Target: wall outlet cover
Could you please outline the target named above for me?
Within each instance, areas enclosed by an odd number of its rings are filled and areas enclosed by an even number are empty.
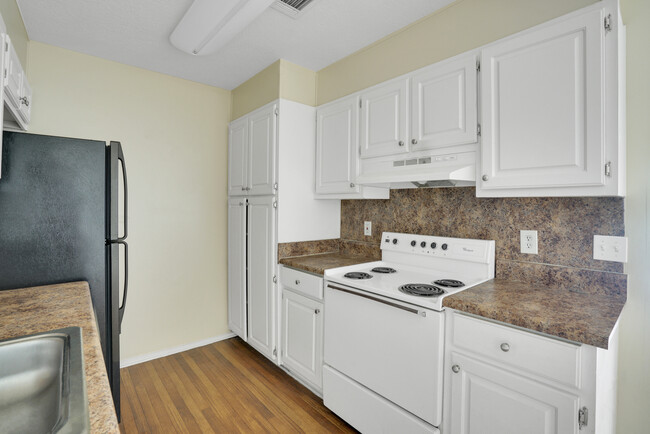
[[[594,235],[593,254],[594,259],[599,260],[611,261],[624,263],[627,262],[628,250],[628,242],[627,237],[606,236]]]
[[[364,224],[364,235],[367,236],[371,236],[372,234],[372,222],[370,221],[365,221]]]
[[[520,241],[521,253],[532,254],[538,254],[538,235],[537,231],[533,230],[520,230]]]

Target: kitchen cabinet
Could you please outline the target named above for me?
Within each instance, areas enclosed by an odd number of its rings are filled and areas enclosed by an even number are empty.
[[[231,123],[229,131],[229,173],[228,178],[229,182],[228,189],[229,195],[245,195],[245,196],[274,194],[276,187],[276,176],[277,157],[276,142],[277,138],[276,125],[277,104],[272,104],[263,107]]]
[[[18,130],[26,130],[31,118],[32,92],[25,73],[9,36],[4,34],[4,60],[3,64],[4,72],[3,88],[4,100],[4,104],[7,112],[3,120],[3,127]]]
[[[273,196],[248,197],[248,200],[247,275],[248,305],[247,311],[248,327],[248,343],[269,359],[276,359],[275,305],[276,295],[275,286],[277,261],[276,200]]]
[[[246,243],[247,233],[246,229],[247,221],[247,199],[242,197],[228,199],[228,324],[230,329],[245,341],[247,340],[246,317],[247,296],[246,273],[247,254]]]
[[[624,90],[620,82],[624,82],[624,29],[614,2],[609,2],[606,7],[592,7],[549,22],[489,45],[481,50],[482,150],[481,165],[477,182],[477,196],[596,196],[624,195],[624,121],[621,115],[624,105]]]
[[[482,434],[551,433],[564,434],[613,433],[615,424],[618,329],[614,330],[607,350],[556,339],[447,309],[446,317],[445,376],[443,432],[451,434]]]
[[[357,177],[359,173],[359,95],[350,96],[318,108],[316,124],[316,181],[315,192],[319,198],[342,199],[368,198],[388,199],[390,190],[362,186],[357,183]]]
[[[361,158],[377,157],[398,154],[409,153],[409,129],[408,118],[409,96],[409,78],[399,78],[374,87],[361,93],[360,98],[360,152]]]
[[[418,71],[411,77],[411,135],[410,150],[414,151],[440,148],[457,145],[472,144],[477,142],[477,113],[478,109],[477,98],[477,53],[472,53],[434,64]]]
[[[323,340],[323,303],[298,294],[290,290],[283,290],[282,326],[282,365],[303,379],[319,392],[322,387],[322,362]]]

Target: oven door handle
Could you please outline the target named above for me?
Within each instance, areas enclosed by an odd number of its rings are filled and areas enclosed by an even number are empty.
[[[340,291],[354,295],[372,300],[381,303],[424,317],[426,317],[426,311],[423,311],[405,306],[382,299],[373,297],[369,295],[364,294],[354,291],[329,284],[326,287],[336,290]]]

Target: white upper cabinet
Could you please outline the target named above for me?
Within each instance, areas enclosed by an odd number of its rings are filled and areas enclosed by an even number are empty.
[[[358,173],[357,145],[358,129],[358,116],[357,108],[359,99],[355,96],[340,101],[317,110],[316,168],[316,193],[320,194],[339,193],[359,193],[359,186],[355,185],[355,180]]]
[[[277,180],[277,124],[276,120],[277,104],[272,104],[261,108],[243,117],[232,122],[229,127],[228,192],[230,196],[247,195],[264,195],[275,194]]]
[[[411,91],[411,135],[410,150],[415,151],[440,148],[450,146],[477,143],[477,57],[475,53],[432,65],[421,70],[412,76]]]
[[[592,7],[588,12],[574,14],[537,27],[486,47],[481,51],[482,153],[477,192],[477,196],[540,196],[615,195],[622,194],[622,187],[616,179],[624,169],[624,161],[619,161],[619,151],[624,148],[624,140],[618,140],[619,111],[618,78],[618,13]]]
[[[249,157],[248,184],[250,195],[263,195],[274,194],[274,185],[276,181],[276,115],[277,105],[273,104],[265,107],[250,114],[248,118],[250,151]]]
[[[362,158],[377,157],[409,152],[408,114],[409,78],[400,78],[375,87],[361,93],[360,128],[360,153]]]
[[[247,118],[243,118],[231,123],[229,129],[229,153],[228,157],[229,165],[228,179],[229,183],[228,190],[229,195],[242,195],[246,193],[246,188],[248,184],[248,125]]]
[[[357,184],[357,178],[359,174],[359,95],[349,96],[317,108],[316,119],[316,180],[315,191],[318,198],[323,199],[355,199],[362,198],[385,199],[389,198],[389,189],[364,187]]]
[[[2,125],[6,128],[16,130],[26,130],[31,118],[32,92],[25,73],[9,36],[5,34],[3,36],[3,83],[2,81],[3,90],[5,113]]]

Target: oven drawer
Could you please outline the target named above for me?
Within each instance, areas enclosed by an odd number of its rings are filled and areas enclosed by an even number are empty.
[[[453,312],[452,317],[451,331],[453,346],[494,360],[500,365],[505,365],[562,383],[576,388],[580,388],[580,364],[581,346],[545,337],[510,327]]]
[[[327,282],[325,289],[325,309],[324,363],[385,398],[433,425],[438,426],[441,420],[444,319],[443,313],[429,310],[367,292],[359,291],[337,283]]]
[[[440,434],[438,429],[426,423],[387,400],[350,379],[332,368],[325,366],[323,372],[324,393],[323,398],[325,406],[327,407],[362,433],[387,433]]]
[[[280,276],[281,282],[284,287],[299,293],[319,300],[323,300],[323,278],[307,273],[283,266],[281,267]]]

